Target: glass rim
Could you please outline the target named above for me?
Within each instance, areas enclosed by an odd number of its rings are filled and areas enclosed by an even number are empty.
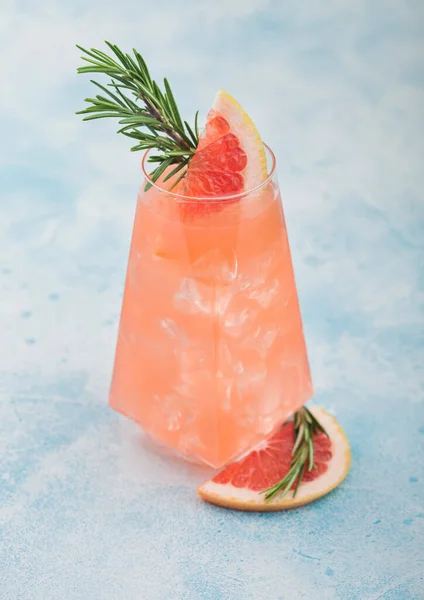
[[[145,179],[150,185],[161,192],[178,199],[188,202],[198,201],[219,202],[228,201],[242,198],[262,188],[271,181],[274,175],[276,167],[276,158],[274,153],[270,147],[266,143],[262,142],[263,145],[270,155],[271,161],[271,167],[268,175],[266,179],[257,185],[247,190],[245,190],[236,194],[216,196],[189,196],[170,191],[154,182],[152,180],[146,170],[146,163],[148,155],[154,149],[149,149],[144,153],[141,164],[142,171]]]

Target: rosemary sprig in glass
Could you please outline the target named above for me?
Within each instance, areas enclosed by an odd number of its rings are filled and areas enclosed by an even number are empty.
[[[292,459],[290,467],[285,477],[275,484],[262,492],[265,496],[266,501],[270,501],[276,497],[282,498],[295,486],[293,492],[295,497],[304,476],[306,470],[309,472],[315,468],[314,461],[314,437],[320,431],[329,437],[326,431],[309,409],[303,407],[294,414],[294,443],[292,451]]]
[[[148,161],[156,166],[149,176],[154,183],[171,165],[176,165],[165,177],[164,182],[180,172],[175,185],[184,175],[198,144],[198,112],[196,113],[193,128],[182,119],[168,81],[164,78],[164,92],[151,77],[148,67],[140,53],[133,49],[133,56],[123,53],[117,46],[105,41],[112,55],[93,48],[89,50],[77,45],[84,55],[80,58],[87,64],[77,69],[78,74],[95,73],[108,76],[111,80],[105,86],[93,80],[90,81],[105,94],[85,99],[89,106],[75,114],[83,114],[85,121],[103,118],[116,118],[122,127],[117,132],[137,141],[132,151],[154,149],[159,152],[149,156]],[[303,407],[294,416],[295,439],[292,454],[293,458],[289,471],[283,479],[263,492],[267,501],[284,496],[295,486],[294,491],[295,496],[307,468],[310,472],[314,467],[314,446],[313,437],[319,431],[326,433],[322,426],[307,408]],[[147,183],[146,190],[152,185]]]
[[[104,93],[84,100],[90,105],[76,114],[85,115],[85,121],[103,118],[116,118],[122,127],[117,132],[138,141],[131,149],[133,151],[153,149],[159,151],[147,159],[156,166],[150,174],[151,181],[155,181],[172,165],[176,165],[166,177],[164,182],[181,171],[179,179],[183,177],[198,144],[198,111],[196,114],[193,128],[182,119],[168,80],[164,78],[164,90],[152,79],[148,67],[139,52],[133,49],[133,56],[123,53],[117,46],[105,41],[112,55],[93,48],[88,50],[78,45],[76,47],[85,54],[81,57],[87,64],[77,69],[77,73],[94,73],[109,76],[111,80],[105,86],[93,80],[90,81]],[[148,182],[146,189],[150,187]]]

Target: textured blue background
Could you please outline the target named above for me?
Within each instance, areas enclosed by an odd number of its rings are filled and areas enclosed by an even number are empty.
[[[416,600],[424,598],[424,413],[424,142],[424,4],[419,0],[323,0],[272,2],[266,0],[162,1],[1,0],[0,19],[0,600],[378,600]],[[140,181],[139,156],[129,154],[127,141],[116,136],[111,122],[84,124],[73,113],[92,92],[87,79],[74,75],[79,59],[73,43],[98,46],[105,38],[144,53],[156,76],[168,75],[187,118],[199,107],[204,118],[217,89],[222,87],[241,100],[276,153],[316,390],[316,400],[336,414],[352,442],[353,470],[341,488],[316,504],[286,514],[258,515],[226,512],[199,502],[193,489],[206,473],[149,451],[137,428],[109,410],[106,404],[136,195]]]

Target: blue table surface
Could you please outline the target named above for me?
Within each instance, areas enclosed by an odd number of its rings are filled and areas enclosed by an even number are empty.
[[[198,0],[44,1],[4,0],[0,20],[1,91],[0,108],[0,600],[378,600],[415,600],[424,598],[424,201],[423,128],[424,106],[424,4],[418,0],[334,1]],[[241,101],[276,154],[316,394],[314,400],[338,416],[352,444],[352,471],[339,489],[317,503],[284,514],[238,514],[201,503],[193,490],[209,473],[151,450],[136,426],[108,409],[107,400],[136,195],[140,182],[140,155],[129,153],[127,140],[115,135],[112,121],[83,124],[73,113],[93,91],[87,79],[74,73],[80,57],[73,43],[98,47],[105,38],[144,53],[156,77],[168,75],[185,116],[200,108],[203,120],[217,89],[226,89]]]

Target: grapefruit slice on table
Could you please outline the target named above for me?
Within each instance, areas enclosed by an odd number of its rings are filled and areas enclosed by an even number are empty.
[[[263,144],[254,123],[237,101],[221,89],[217,94],[212,108],[207,117],[205,129],[200,136],[198,146],[184,178],[181,193],[189,196],[206,197],[212,197],[234,195],[253,188],[263,182],[267,177],[267,163]]]
[[[242,458],[226,467],[214,477],[199,487],[197,491],[202,499],[214,504],[233,509],[249,511],[276,511],[298,507],[311,502],[327,494],[335,488],[346,478],[350,465],[350,450],[349,443],[337,420],[323,409],[318,407],[311,407],[311,411],[327,432],[329,437],[320,432],[314,438],[314,460],[316,468],[310,472],[306,471],[295,496],[292,491],[282,498],[277,497],[267,503],[262,491],[275,484],[285,476],[290,466],[293,446],[294,429],[293,422],[287,422],[271,437]]]

